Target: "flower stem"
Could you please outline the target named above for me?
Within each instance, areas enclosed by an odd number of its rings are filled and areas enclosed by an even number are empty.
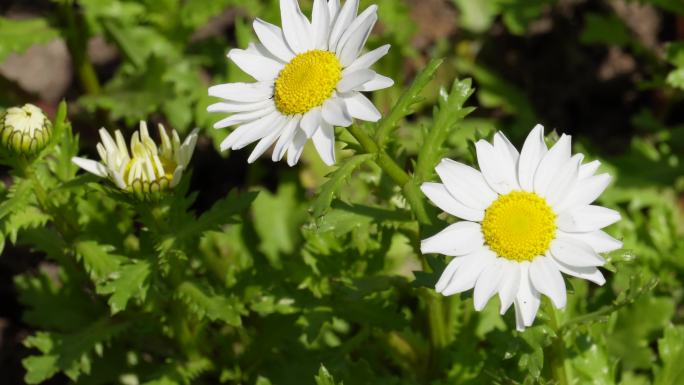
[[[557,311],[549,300],[545,301],[546,312],[549,318],[549,326],[553,329],[556,334],[548,353],[551,372],[553,377],[558,385],[568,385],[572,384],[570,371],[566,364],[566,350],[562,332],[562,328],[558,320]]]
[[[403,193],[416,217],[421,224],[429,224],[430,220],[425,209],[424,202],[417,187],[412,181],[411,177],[382,149],[373,140],[361,127],[353,125],[347,128],[349,131],[361,145],[366,152],[372,154],[376,155],[376,163],[396,184],[402,188]]]
[[[409,203],[414,214],[421,225],[427,225],[431,224],[418,186],[408,174],[360,127],[352,125],[348,129],[367,153],[375,154],[377,164],[402,190],[404,196]],[[426,289],[421,289],[420,293],[427,306],[427,320],[429,327],[428,333],[431,347],[427,376],[439,373],[438,366],[438,360],[441,356],[441,352],[449,343],[449,332],[447,324],[447,314],[445,314],[443,298]],[[426,258],[420,251],[420,247],[418,243],[419,234],[415,241],[414,249],[420,258],[423,271],[431,270]]]
[[[86,92],[91,95],[95,95],[100,93],[101,87],[94,68],[87,55],[87,44],[89,35],[82,19],[79,19],[74,11],[74,5],[68,1],[62,4],[61,9],[65,25],[65,39],[70,53],[74,61],[77,72],[81,83]]]

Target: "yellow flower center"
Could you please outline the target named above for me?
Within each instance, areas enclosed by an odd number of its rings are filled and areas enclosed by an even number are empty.
[[[320,50],[312,50],[296,56],[282,69],[275,82],[274,98],[277,109],[285,115],[293,115],[306,113],[310,110],[323,104],[332,94],[342,76],[342,67],[334,53]]]
[[[514,191],[498,198],[486,209],[484,219],[481,224],[485,241],[491,250],[501,257],[516,261],[530,261],[539,255],[543,255],[548,249],[556,233],[556,215],[544,199],[532,192]]]

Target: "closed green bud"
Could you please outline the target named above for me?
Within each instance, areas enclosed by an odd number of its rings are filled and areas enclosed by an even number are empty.
[[[43,113],[41,109],[31,104],[26,104],[22,107],[14,107],[10,108],[0,115],[0,141],[4,147],[17,154],[33,154],[44,148],[48,143],[52,134],[52,124]]]

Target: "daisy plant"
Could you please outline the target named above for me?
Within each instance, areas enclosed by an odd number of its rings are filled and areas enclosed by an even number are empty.
[[[161,192],[174,187],[178,184],[192,156],[197,140],[197,129],[193,130],[181,144],[177,131],[173,130],[170,138],[162,124],[158,126],[159,135],[162,141],[159,147],[150,136],[145,122],[141,120],[139,131],[134,132],[131,138],[129,151],[122,133],[117,129],[114,134],[114,139],[104,127],[99,131],[101,142],[97,144],[97,150],[101,159],[100,162],[80,157],[73,157],[72,161],[81,168],[100,177],[108,178],[120,189],[130,192],[143,199],[152,198]]]
[[[622,243],[600,230],[620,220],[618,211],[592,204],[610,183],[611,177],[606,173],[595,175],[599,165],[598,161],[583,163],[583,154],[571,155],[571,136],[564,135],[548,150],[545,143],[543,126],[537,125],[529,134],[520,153],[502,132],[495,133],[492,144],[482,139],[475,144],[479,170],[449,159],[442,159],[435,169],[443,183],[423,183],[421,189],[434,204],[447,213],[461,219],[421,242],[421,252],[436,253],[454,257],[444,270],[435,287],[438,292],[446,296],[474,289],[474,308],[481,311],[491,297],[499,293],[501,315],[514,304],[518,331],[532,325],[539,307],[542,294],[548,296],[556,308],[564,308],[566,304],[566,288],[562,273],[603,285],[606,281],[598,267],[606,263],[600,254],[622,248]]]
[[[342,6],[339,0],[314,0],[311,21],[302,13],[296,0],[280,0],[282,28],[257,18],[252,25],[260,43],[249,45],[248,49],[231,49],[228,56],[237,66],[255,79],[255,83],[229,83],[209,87],[209,95],[225,99],[208,107],[208,111],[232,114],[214,125],[217,129],[233,126],[238,126],[220,145],[221,150],[242,148],[253,142],[258,141],[248,160],[253,162],[275,143],[271,159],[278,162],[287,154],[287,163],[291,166],[298,162],[306,142],[311,139],[322,160],[329,165],[335,164],[335,126],[349,127],[353,118],[374,122],[382,116],[373,104],[362,92],[373,91],[389,87],[394,81],[369,68],[389,51],[390,45],[384,45],[365,54],[361,52],[371,31],[377,20],[377,6],[373,5],[358,14],[359,0],[348,0]]]

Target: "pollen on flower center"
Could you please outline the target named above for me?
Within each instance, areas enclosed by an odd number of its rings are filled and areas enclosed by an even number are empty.
[[[548,249],[556,233],[556,215],[546,201],[535,193],[519,191],[513,191],[498,198],[486,209],[484,219],[481,224],[485,241],[491,250],[501,257],[516,261],[530,261],[539,255],[543,255]]]
[[[342,66],[333,52],[318,50],[312,50],[296,56],[282,69],[275,82],[274,98],[277,109],[285,115],[293,115],[306,113],[313,108],[320,106],[330,97],[342,76]]]

